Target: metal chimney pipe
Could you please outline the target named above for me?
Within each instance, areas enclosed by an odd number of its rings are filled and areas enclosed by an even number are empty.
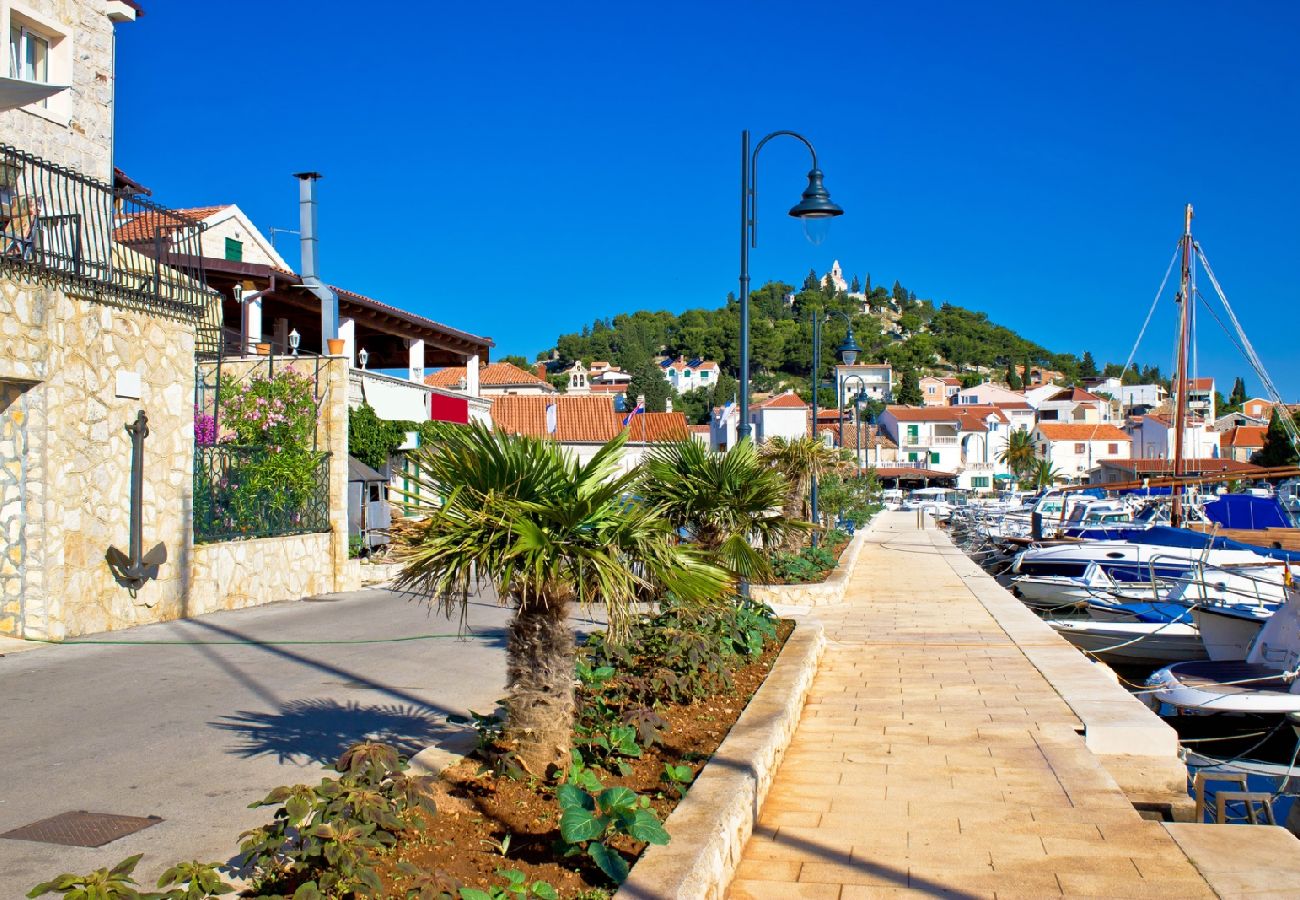
[[[315,192],[315,182],[323,176],[316,172],[303,172],[293,175],[300,181],[300,217],[301,275],[304,286],[321,300],[321,317],[322,353],[326,339],[338,338],[338,295],[324,283],[319,276],[318,259],[317,216]]]

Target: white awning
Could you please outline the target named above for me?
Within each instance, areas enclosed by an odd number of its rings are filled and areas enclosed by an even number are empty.
[[[0,112],[29,105],[38,102],[65,90],[69,86],[41,83],[6,77],[0,77]]]

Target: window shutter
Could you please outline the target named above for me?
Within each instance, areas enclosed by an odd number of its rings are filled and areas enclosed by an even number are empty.
[[[236,239],[227,237],[225,240],[225,260],[232,261],[238,262],[242,261],[242,242]]]

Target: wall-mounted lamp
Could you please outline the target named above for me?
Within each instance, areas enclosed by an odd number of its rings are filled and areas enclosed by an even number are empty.
[[[358,353],[358,359],[360,366],[363,370],[366,368],[369,357],[368,351],[363,346]]]
[[[301,341],[301,335],[295,328],[288,334],[288,340],[293,356],[297,356],[298,354]]]

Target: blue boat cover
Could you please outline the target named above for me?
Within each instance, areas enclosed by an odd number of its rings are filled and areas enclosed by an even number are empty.
[[[1113,540],[1152,545],[1201,549],[1206,548],[1230,550],[1246,550],[1274,559],[1300,564],[1300,552],[1240,542],[1195,531],[1167,526],[1155,526],[1148,529],[1117,529],[1113,528],[1081,529],[1076,536],[1088,540]]]
[[[1239,494],[1224,494],[1205,505],[1204,510],[1209,519],[1225,528],[1244,529],[1291,528],[1292,524],[1283,508],[1276,498]]]

